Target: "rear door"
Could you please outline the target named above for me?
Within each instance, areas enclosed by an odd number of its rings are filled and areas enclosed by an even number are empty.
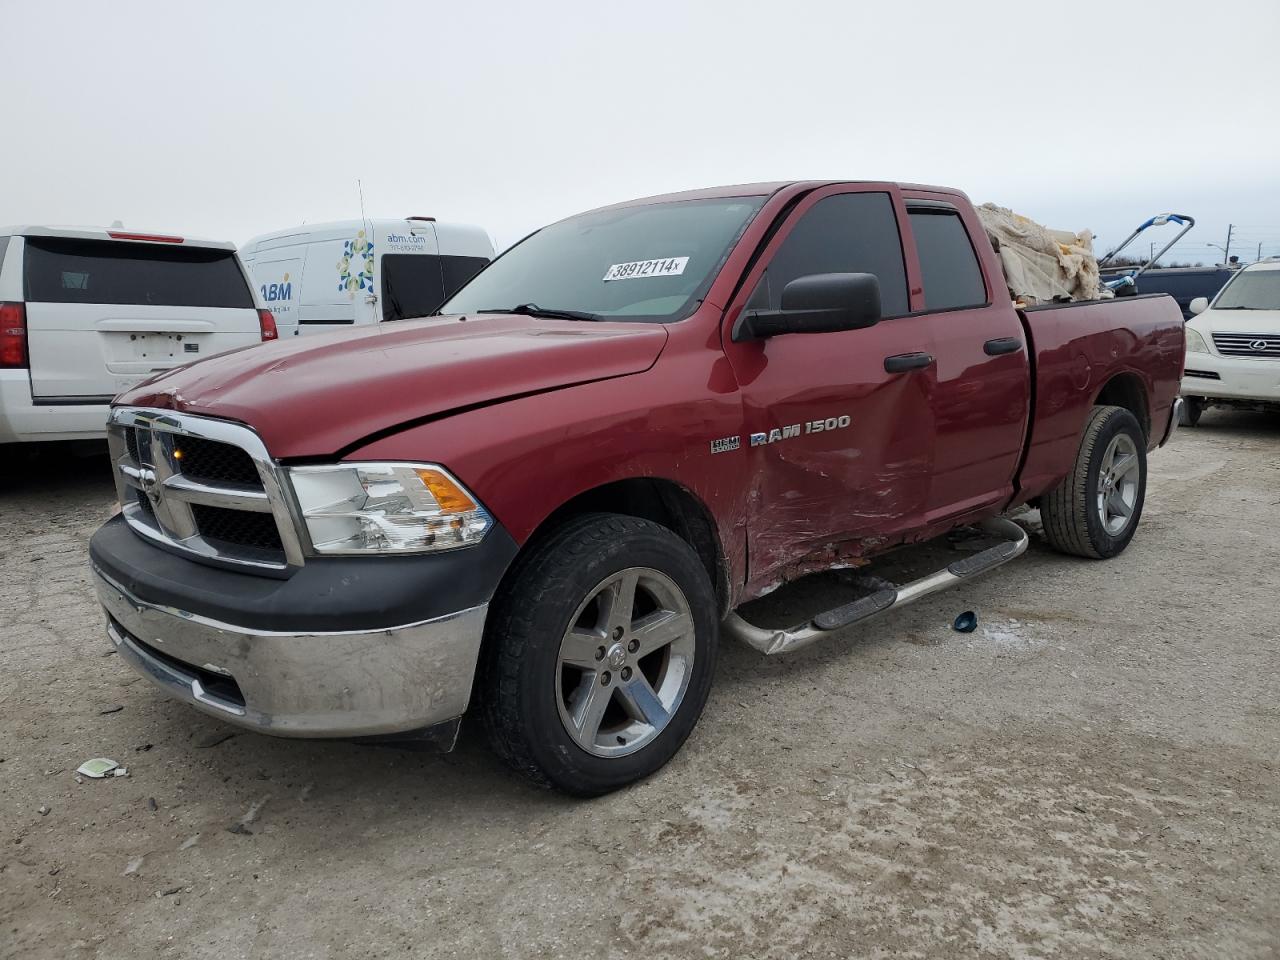
[[[804,557],[849,541],[863,541],[867,550],[900,539],[920,524],[929,493],[934,437],[932,394],[934,382],[930,317],[912,315],[900,223],[906,218],[897,187],[888,183],[824,187],[805,198],[772,239],[728,311],[724,346],[740,386],[744,407],[743,438],[751,481],[748,509],[749,564],[753,583],[771,578]],[[778,309],[783,286],[801,276],[834,272],[870,272],[879,278],[883,319],[871,328],[827,333],[782,335],[763,340],[734,341],[732,329],[746,309]]]
[[[925,520],[931,523],[1009,498],[1024,445],[1029,412],[1030,370],[1024,328],[1006,293],[993,252],[975,215],[951,201],[908,193],[906,203],[923,291],[923,318],[928,318],[936,365],[936,381],[930,396],[935,434],[932,473]],[[985,276],[978,253],[989,254]]]
[[[29,236],[24,243],[24,281],[33,399],[38,403],[101,403],[154,373],[220,352],[260,341],[260,325],[247,279],[233,250],[173,243]]]

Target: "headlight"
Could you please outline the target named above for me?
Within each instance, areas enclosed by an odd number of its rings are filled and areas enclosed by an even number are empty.
[[[1185,327],[1186,343],[1187,352],[1206,353],[1210,353],[1209,349],[1204,338],[1196,329],[1187,326]]]
[[[478,543],[493,525],[492,518],[466,489],[438,465],[411,463],[356,463],[332,465],[292,467],[289,474],[300,511],[315,551],[320,554],[417,553],[441,551]]]

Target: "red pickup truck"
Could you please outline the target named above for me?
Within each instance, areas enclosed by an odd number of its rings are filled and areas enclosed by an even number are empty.
[[[432,317],[245,349],[162,374],[117,398],[109,419],[110,448],[123,511],[94,534],[90,556],[112,643],[126,660],[174,696],[239,726],[280,736],[435,740],[451,746],[462,714],[475,704],[499,753],[532,778],[583,795],[603,793],[659,769],[691,733],[707,697],[722,633],[771,653],[793,649],[1003,563],[1026,548],[1027,531],[1000,515],[1024,503],[1040,507],[1047,541],[1064,552],[1101,559],[1120,553],[1134,535],[1143,506],[1147,454],[1171,435],[1184,353],[1182,314],[1166,295],[1015,310],[995,255],[966,196],[950,189],[875,182],[802,182],[725,187],[640,200],[577,215],[535,232],[491,264]],[[852,563],[965,525],[984,525],[993,545],[918,581],[884,589],[785,631],[755,627],[734,610],[794,576]]]

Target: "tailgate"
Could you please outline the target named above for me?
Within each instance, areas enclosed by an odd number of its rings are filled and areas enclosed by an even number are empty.
[[[26,311],[32,393],[35,402],[101,402],[159,371],[260,340],[260,329],[252,295],[233,251],[218,248],[52,237],[27,237],[25,247]]]

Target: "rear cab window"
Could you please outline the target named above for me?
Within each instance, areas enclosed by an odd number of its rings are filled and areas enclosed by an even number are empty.
[[[233,251],[203,247],[55,237],[27,237],[25,247],[25,276],[26,298],[29,302],[177,306],[248,309],[254,308],[253,296]]]
[[[953,310],[987,305],[988,297],[980,266],[971,240],[957,210],[948,206],[914,206],[908,200],[908,214],[920,264],[926,311]]]

